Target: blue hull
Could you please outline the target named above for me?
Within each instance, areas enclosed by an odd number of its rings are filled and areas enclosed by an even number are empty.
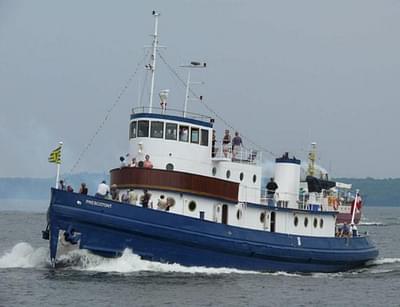
[[[121,255],[124,249],[128,248],[145,259],[162,262],[177,263],[188,266],[227,267],[247,270],[301,272],[333,272],[347,270],[364,265],[367,261],[375,259],[379,251],[367,237],[343,238],[321,238],[282,234],[241,228],[183,216],[167,212],[138,207],[84,195],[52,189],[52,196],[49,211],[50,239],[50,255],[53,260],[56,256],[59,229],[79,233],[79,248],[86,249],[98,254],[115,257]]]

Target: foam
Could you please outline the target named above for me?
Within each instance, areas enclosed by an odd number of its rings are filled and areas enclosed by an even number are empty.
[[[61,263],[72,259],[79,260],[71,268],[77,270],[101,272],[130,273],[143,271],[154,272],[168,273],[172,272],[177,273],[202,274],[229,274],[233,273],[242,274],[258,274],[258,272],[250,271],[245,271],[228,268],[211,268],[198,266],[188,267],[178,264],[167,264],[158,262],[154,262],[141,259],[138,255],[134,254],[128,249],[123,252],[122,257],[116,258],[105,258],[91,254],[85,250],[79,250],[71,252],[64,257],[60,258]]]
[[[34,249],[30,244],[23,242],[17,244],[9,251],[0,257],[0,268],[34,268],[45,267],[49,264],[48,259],[48,252],[46,248],[40,248]]]
[[[386,226],[383,223],[379,222],[372,222],[362,221],[358,224],[361,226]]]
[[[400,258],[380,258],[382,259],[377,259],[371,262],[372,265],[376,265],[389,264],[400,263]]]
[[[260,274],[274,276],[297,277],[310,276],[319,278],[324,277],[340,277],[347,273],[314,273],[310,275],[283,272],[265,273],[241,270],[230,268],[212,268],[200,266],[189,267],[178,264],[169,264],[144,260],[127,248],[119,258],[106,258],[92,254],[86,250],[74,250],[65,255],[61,256],[58,260],[58,266],[62,269],[81,271],[113,273],[126,274],[145,271],[148,272],[171,273],[198,274],[204,274],[208,275],[217,274]],[[24,242],[20,242],[9,251],[0,256],[0,268],[46,268],[50,266],[49,255],[48,249],[43,247],[37,248],[32,247],[29,243]],[[382,258],[369,262],[370,266],[379,265],[400,263],[400,258]],[[368,273],[383,273],[379,268],[376,272],[367,267],[356,271],[351,272],[351,274]]]
[[[177,264],[167,264],[143,260],[139,256],[126,249],[120,258],[106,258],[92,254],[86,250],[78,250],[72,251],[67,254],[60,257],[57,262],[61,268],[82,271],[99,272],[120,273],[124,274],[145,271],[167,273],[171,272],[193,274],[230,274],[234,273],[241,274],[259,274],[258,272],[250,271],[246,271],[228,268],[188,267]],[[0,256],[0,268],[45,268],[50,266],[48,249],[43,247],[37,248],[32,247],[29,243],[22,242],[17,244],[9,251]]]

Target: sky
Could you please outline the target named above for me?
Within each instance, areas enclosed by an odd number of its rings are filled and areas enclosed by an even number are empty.
[[[400,89],[400,0],[279,1],[255,0],[108,1],[0,0],[0,177],[48,177],[54,175],[55,167],[47,162],[48,153],[62,140],[64,144],[62,172],[70,172],[82,151],[90,141],[145,53],[144,45],[150,45],[154,24],[152,9],[162,12],[159,21],[160,43],[167,47],[160,50],[168,63],[184,79],[187,72],[179,66],[193,60],[207,62],[207,68],[192,73],[193,80],[202,81],[204,85],[194,85],[195,91],[204,96],[204,102],[244,136],[244,144],[251,148],[250,139],[277,156],[287,151],[304,160],[312,142],[318,142],[318,163],[336,177],[372,177],[379,178],[400,177],[400,145],[399,141]],[[73,172],[103,172],[118,165],[120,155],[128,151],[128,127],[131,108],[148,102],[144,65],[139,65],[140,69],[81,159]],[[170,88],[168,107],[182,109],[185,89],[172,75],[162,61],[158,61],[155,92]],[[207,109],[199,101],[190,101],[188,110],[208,115]],[[217,134],[222,137],[223,124],[217,121]],[[273,156],[265,153],[264,157],[271,160]]]

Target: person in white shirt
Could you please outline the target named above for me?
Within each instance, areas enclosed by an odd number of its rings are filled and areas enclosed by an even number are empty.
[[[105,180],[103,180],[98,186],[97,192],[95,196],[101,198],[105,198],[110,193],[110,189],[108,185],[107,185]]]
[[[129,197],[129,203],[133,205],[136,205],[138,200],[138,196],[136,192],[135,192],[133,188],[132,187],[129,191],[128,195]]]

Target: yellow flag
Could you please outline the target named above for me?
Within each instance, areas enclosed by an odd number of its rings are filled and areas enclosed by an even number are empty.
[[[49,156],[48,161],[48,162],[52,163],[61,164],[61,146],[59,146],[59,147],[52,151]]]

